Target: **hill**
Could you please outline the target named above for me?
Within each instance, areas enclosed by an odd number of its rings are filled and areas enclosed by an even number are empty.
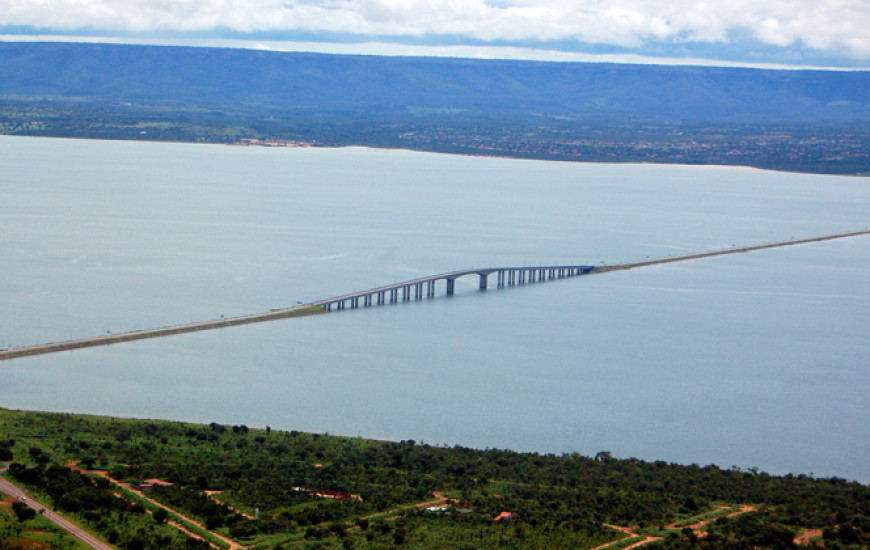
[[[7,96],[78,98],[216,106],[239,106],[316,110],[348,110],[355,113],[432,109],[457,109],[490,116],[527,116],[532,113],[597,119],[666,122],[767,123],[870,121],[870,72],[769,70],[705,67],[542,62],[437,58],[386,57],[270,52],[248,50],[97,44],[36,43],[0,43],[0,70],[4,76],[1,92]]]
[[[577,161],[747,165],[771,169],[842,174],[870,174],[870,71],[774,70],[707,67],[334,55],[209,48],[70,43],[0,43],[0,134],[218,142],[300,142],[328,146],[359,145],[469,154]]]

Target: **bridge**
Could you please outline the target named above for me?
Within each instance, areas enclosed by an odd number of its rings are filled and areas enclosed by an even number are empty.
[[[448,272],[366,290],[313,302],[308,305],[320,307],[330,312],[334,306],[338,310],[359,307],[362,300],[362,307],[412,300],[435,297],[436,291],[436,281],[445,280],[445,295],[454,295],[456,279],[464,276],[477,275],[479,279],[479,290],[487,289],[489,276],[496,274],[498,287],[510,286],[583,275],[592,272],[596,267],[589,265],[564,266],[502,267],[464,270]]]
[[[84,348],[228,327],[338,310],[414,300],[435,297],[437,281],[445,281],[445,295],[454,294],[456,280],[465,276],[478,276],[480,290],[486,290],[490,277],[495,273],[498,287],[520,285],[596,273],[601,273],[696,259],[845,238],[870,234],[870,229],[854,231],[812,237],[698,252],[631,262],[595,266],[581,265],[519,267],[499,267],[453,271],[361,291],[287,308],[274,309],[266,312],[229,318],[114,334],[0,350],[0,360],[65,351]]]

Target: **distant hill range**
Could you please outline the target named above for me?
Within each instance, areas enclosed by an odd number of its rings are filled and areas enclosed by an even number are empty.
[[[366,113],[455,110],[486,117],[567,116],[585,119],[693,123],[789,123],[870,121],[870,71],[772,70],[710,67],[392,57],[273,52],[235,49],[70,43],[0,43],[1,96],[70,98],[220,107],[224,106]]]
[[[302,145],[331,146],[358,145],[480,155],[591,162],[634,162],[741,165],[789,171],[870,175],[870,71],[774,70],[711,67],[364,56],[274,52],[237,49],[70,43],[0,43],[0,134],[297,146]]]

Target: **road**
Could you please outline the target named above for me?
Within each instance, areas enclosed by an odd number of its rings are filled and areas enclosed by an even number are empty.
[[[594,273],[602,273],[610,271],[629,269],[675,262],[685,261],[738,253],[745,253],[759,250],[777,248],[845,238],[866,235],[870,234],[870,229],[861,230],[804,238],[779,241],[753,245],[734,246],[730,248],[698,252],[632,262],[600,266],[595,268]]]
[[[110,334],[74,340],[0,350],[0,360],[44,354],[98,346],[200,331],[307,315],[317,313],[323,313],[325,310],[307,305],[300,305],[295,307],[277,309],[266,312],[236,317],[164,327],[134,331],[116,334]]]
[[[42,515],[90,547],[97,550],[117,550],[115,547],[103,542],[70,521],[50,510],[40,503],[27,496],[23,490],[4,478],[0,477],[0,492],[9,495],[18,500],[23,502],[38,513],[43,510]]]
[[[456,277],[473,273],[490,272],[505,269],[524,269],[521,267],[504,267],[450,272],[398,283],[374,289],[287,308],[276,309],[266,312],[223,319],[115,334],[109,334],[75,340],[0,350],[0,360],[44,354],[165,336],[274,320],[325,312],[320,305],[337,300],[363,296],[375,290],[389,290],[441,278]],[[696,259],[818,242],[870,234],[870,228],[862,230],[743,246],[685,254],[639,261],[597,266],[588,273],[601,273]]]

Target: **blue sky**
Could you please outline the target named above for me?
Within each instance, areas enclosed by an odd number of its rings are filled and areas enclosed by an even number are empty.
[[[276,49],[404,55],[437,55],[569,60],[613,60],[617,61],[862,68],[870,68],[870,0],[391,0],[0,0],[0,34],[4,40],[33,39],[64,39],[238,46]]]

